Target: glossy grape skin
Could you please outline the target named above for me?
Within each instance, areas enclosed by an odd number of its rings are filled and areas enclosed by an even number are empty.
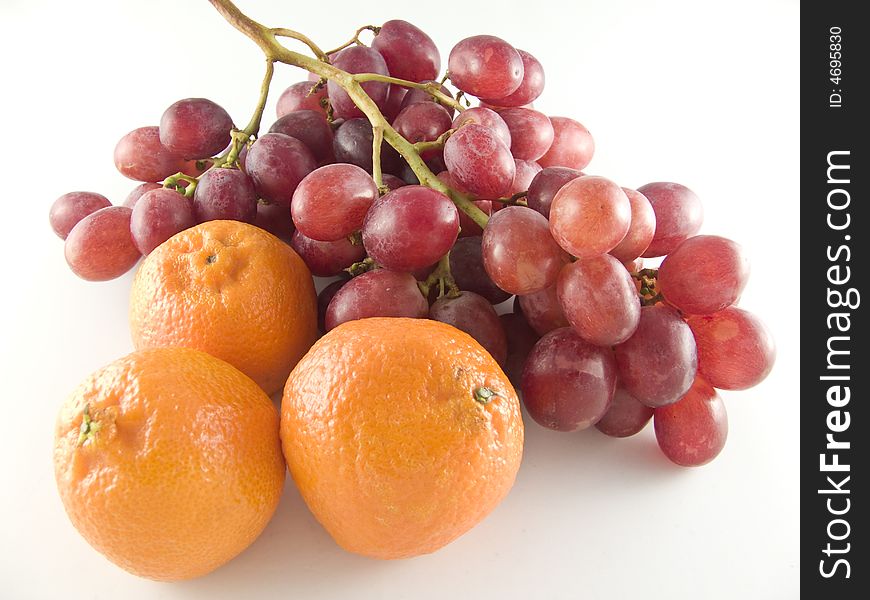
[[[728,429],[727,415],[724,403],[713,388],[699,376],[684,397],[677,402],[663,407],[656,408],[654,412],[654,428],[659,447],[669,460],[681,466],[698,466],[709,463],[721,452],[727,439]]]
[[[134,180],[146,182],[160,182],[179,171],[183,161],[182,157],[172,152],[160,143],[158,127],[154,126],[137,128],[121,138],[114,149],[114,163],[119,172],[126,177]]]
[[[542,65],[533,55],[521,49],[517,49],[523,64],[523,77],[520,85],[511,95],[496,99],[482,100],[488,104],[501,107],[518,107],[528,105],[540,96],[543,91],[545,83],[545,77]]]
[[[318,241],[334,241],[348,236],[362,227],[365,216],[378,196],[377,186],[371,176],[358,166],[342,163],[320,167],[309,174],[299,183],[291,204],[291,215],[296,228],[304,235]]]
[[[133,241],[130,231],[131,209],[119,206],[108,206],[88,215],[78,222],[69,233],[64,244],[64,255],[69,266],[74,273],[81,278],[90,281],[105,281],[121,276],[132,268],[141,256]]]
[[[598,430],[611,437],[623,438],[632,436],[642,431],[654,415],[654,409],[643,404],[635,398],[617,382],[617,385],[610,408],[595,425]]]
[[[371,125],[367,119],[348,119],[334,132],[333,147],[336,161],[340,163],[349,163],[360,167],[370,174],[372,173],[372,162],[373,134]],[[399,175],[403,162],[397,151],[384,141],[381,148],[381,157],[382,171]]]
[[[498,304],[510,298],[510,294],[500,289],[488,275],[484,266],[482,252],[482,239],[480,235],[470,237],[458,238],[451,250],[449,258],[451,273],[460,290],[473,292],[485,298],[492,304]]]
[[[445,295],[435,301],[429,309],[429,318],[438,321],[451,325],[473,337],[502,367],[507,359],[507,339],[501,321],[490,303],[480,295],[464,290],[457,298],[450,298]]]
[[[478,124],[467,124],[455,132],[447,141],[444,148],[444,159],[451,176],[464,188],[475,195],[484,198],[499,198],[508,191],[513,181],[516,169],[513,157],[509,149],[491,129]]]
[[[631,217],[628,231],[622,241],[610,251],[610,254],[622,262],[632,261],[641,256],[648,247],[654,236],[656,224],[655,214],[649,201],[640,192],[627,188],[621,188],[630,201]]]
[[[340,278],[332,282],[321,290],[317,297],[318,315],[318,331],[322,334],[326,332],[325,319],[328,306],[335,294],[350,280],[350,276],[345,272]]]
[[[341,288],[332,299],[326,311],[325,324],[327,331],[347,321],[371,317],[398,317],[425,318],[428,314],[429,305],[419,289],[416,279],[409,273],[401,273],[384,269],[376,269],[355,277]]]
[[[420,102],[409,106],[401,111],[393,122],[393,126],[399,134],[412,143],[424,141],[434,141],[451,127],[452,123],[451,116],[443,106],[432,102]]]
[[[719,389],[740,390],[751,388],[764,380],[773,368],[776,358],[776,348],[772,335],[762,321],[750,312],[732,306],[711,315],[688,317],[687,322],[694,335],[698,350],[698,371],[708,383]]]
[[[390,74],[394,77],[415,82],[435,79],[440,72],[441,60],[439,51],[433,40],[424,32],[409,22],[397,19],[388,21],[381,26],[380,30],[371,43],[371,47],[382,55]]]
[[[228,112],[213,101],[203,98],[187,98],[176,102],[166,109],[161,118],[159,128],[160,143],[174,153],[188,159],[199,159],[214,156],[230,143],[230,133],[234,125]]]
[[[482,249],[485,267],[488,275],[501,289],[509,293],[523,295],[540,291],[555,284],[562,265],[567,261],[567,257],[550,235],[546,219],[534,210],[521,206],[509,206],[493,214],[482,235]]]
[[[612,353],[609,349],[594,346],[583,340],[571,328],[560,328],[550,332],[540,339],[529,354],[522,376],[521,385],[523,401],[529,413],[540,425],[559,431],[574,431],[587,428],[597,422],[606,412],[611,404],[616,385],[617,369]]]
[[[678,245],[664,260],[659,268],[657,277],[658,287],[665,299],[684,313],[705,315],[714,313],[735,303],[740,296],[748,280],[750,271],[748,259],[743,255],[742,248],[734,241],[718,236],[702,235],[689,238]]]
[[[665,256],[674,250],[681,242],[697,233],[703,221],[703,209],[700,199],[692,190],[678,183],[664,182],[655,182],[639,187],[637,191],[641,193],[648,199],[654,210],[656,221],[656,230],[652,241],[642,256],[646,258]]]
[[[466,110],[455,117],[452,124],[452,128],[457,129],[467,124],[474,124],[481,125],[488,128],[499,137],[509,149],[512,143],[510,130],[505,122],[498,113],[487,108],[478,107],[474,107]]]
[[[503,98],[517,90],[522,82],[524,71],[522,58],[515,48],[502,39],[488,35],[477,35],[462,40],[453,47],[448,58],[448,69],[451,83],[460,90],[480,98]]]
[[[331,63],[337,68],[353,74],[360,73],[371,73],[389,76],[390,74],[383,56],[375,50],[364,46],[355,45],[344,49],[337,53]],[[327,92],[333,111],[333,115],[337,118],[349,119],[363,117],[364,113],[358,108],[348,94],[333,80],[329,80],[327,84]],[[361,84],[363,89],[381,110],[388,100],[389,84],[384,82],[370,81]]]
[[[527,322],[536,332],[540,336],[544,335],[555,329],[570,326],[569,322],[558,299],[557,286],[555,285],[538,292],[531,294],[517,296],[523,314]]]
[[[317,167],[317,163],[313,155],[304,143],[292,137],[279,133],[267,133],[258,138],[250,148],[245,161],[246,169],[260,198],[276,204],[289,205],[294,192],[300,181]]]
[[[299,140],[310,150],[318,164],[325,164],[334,161],[333,140],[333,131],[321,112],[309,110],[297,110],[278,119],[271,127],[269,132],[285,134]]]
[[[696,376],[698,360],[695,340],[689,327],[672,307],[660,303],[655,305],[642,307],[639,324],[633,336],[614,349],[622,384],[630,394],[645,404],[654,408],[670,404],[680,399],[688,390]]]
[[[584,175],[581,171],[565,167],[545,167],[537,174],[529,185],[526,199],[528,207],[537,211],[549,219],[552,201],[558,191],[567,183]]]
[[[398,177],[392,174],[384,173],[382,176],[382,181],[383,185],[387,187],[390,192],[404,186],[408,185],[405,181]]]
[[[289,207],[281,205],[268,203],[261,201],[257,203],[256,215],[254,219],[253,224],[260,228],[265,230],[282,240],[289,243],[292,235],[295,229],[291,217]]]
[[[226,168],[214,168],[205,173],[200,179],[193,196],[193,207],[197,221],[201,222],[227,219],[253,223],[257,213],[258,196],[253,183],[247,175],[238,169]]]
[[[293,112],[301,110],[312,110],[318,112],[324,117],[326,116],[326,110],[321,101],[327,97],[325,86],[317,89],[310,93],[315,84],[309,81],[303,81],[292,84],[284,90],[278,99],[276,109],[276,116],[279,119]]]
[[[588,129],[577,121],[566,117],[552,116],[550,120],[554,130],[554,139],[548,151],[536,161],[544,168],[549,167],[559,166],[582,170],[591,162],[595,148],[594,141]]]
[[[563,267],[558,279],[557,293],[562,310],[573,328],[586,341],[601,346],[614,346],[628,340],[637,329],[641,315],[641,307],[634,281],[621,263],[612,256],[605,254],[579,260]]]
[[[514,387],[519,388],[522,376],[522,372],[528,356],[534,346],[540,338],[527,322],[521,313],[506,313],[499,316],[507,339],[507,356],[504,369]]]
[[[507,125],[511,136],[510,150],[514,157],[518,159],[535,161],[546,154],[554,140],[554,130],[549,118],[544,114],[534,110],[525,108],[509,108],[498,113]]]
[[[619,186],[606,178],[595,176],[585,176],[566,183],[556,194],[550,208],[549,220],[550,230],[553,237],[563,249],[578,258],[591,257],[608,252],[618,245],[628,232],[631,220],[631,205],[629,199]]]
[[[177,233],[194,226],[197,222],[192,201],[179,192],[166,188],[162,188],[145,192],[132,210],[130,225],[130,229],[134,244],[142,255],[147,255],[155,248]]]
[[[404,186],[375,200],[365,217],[362,229],[362,240],[368,255],[379,265],[391,270],[407,272],[433,264],[448,252],[456,240],[459,232],[459,219],[456,207],[448,197],[438,191],[422,186]]]
[[[58,237],[65,240],[71,230],[80,220],[96,211],[106,207],[111,206],[111,202],[103,195],[92,192],[69,192],[56,199],[49,210],[49,223]]]
[[[437,103],[447,110],[452,119],[455,112],[453,107],[444,105],[427,91],[422,89],[412,88],[407,90],[402,100],[401,107],[402,110],[414,104],[422,102],[430,102]],[[453,95],[449,89],[442,84],[439,84],[438,91],[453,99]],[[433,80],[422,80],[418,83],[437,83]]]
[[[354,245],[347,237],[333,241],[318,241],[307,237],[297,230],[292,234],[291,245],[301,257],[313,275],[321,277],[328,277],[340,274],[342,270],[365,258],[365,250],[361,244]]]
[[[136,203],[142,195],[148,191],[155,189],[159,189],[163,187],[162,184],[153,182],[146,182],[138,185],[129,192],[122,205],[132,209],[134,208]]]

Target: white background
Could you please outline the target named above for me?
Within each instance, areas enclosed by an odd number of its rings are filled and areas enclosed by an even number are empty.
[[[704,232],[730,236],[743,244],[753,263],[753,276],[741,304],[766,319],[778,341],[779,361],[769,380],[751,391],[725,394],[730,420],[728,445],[714,463],[696,470],[673,467],[657,450],[651,428],[629,440],[612,440],[594,431],[560,435],[528,422],[524,461],[512,494],[483,524],[436,554],[396,563],[351,556],[337,547],[309,514],[290,481],[275,518],[251,548],[215,573],[190,583],[160,584],[130,576],[93,551],[69,524],[55,490],[51,458],[54,415],[67,394],[90,372],[132,350],[125,319],[131,275],[101,285],[78,280],[65,266],[62,244],[47,226],[48,206],[61,193],[81,189],[98,191],[120,204],[133,184],[114,171],[111,154],[118,137],[137,126],[156,124],[165,106],[185,96],[207,96],[225,106],[239,125],[248,122],[263,71],[257,47],[224,23],[205,0],[91,1],[1,0],[0,5],[0,95],[3,232],[0,236],[0,378],[4,408],[0,453],[0,595],[4,598],[580,598],[713,599],[798,597],[799,251],[799,6],[797,1],[678,2],[612,1],[464,3],[338,0],[327,2],[240,0],[241,8],[262,22],[306,32],[324,47],[339,45],[360,25],[405,17],[431,34],[445,57],[454,42],[476,33],[493,33],[536,55],[546,67],[547,88],[537,107],[548,113],[576,117],[594,133],[598,151],[588,170],[633,188],[653,180],[677,180],[694,189],[705,202]],[[277,92],[303,76],[292,68],[279,69],[265,125],[271,120]]]

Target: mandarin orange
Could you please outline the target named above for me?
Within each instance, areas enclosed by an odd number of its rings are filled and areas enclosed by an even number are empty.
[[[292,475],[308,507],[341,547],[353,552],[379,558],[405,558],[435,551],[472,528],[498,505],[511,488],[521,461],[524,433],[519,402],[512,386],[494,359],[470,336],[446,324],[429,320],[400,318],[371,318],[343,323],[318,341],[290,374],[284,391],[281,427],[283,450]]]
[[[293,367],[316,339],[317,331],[316,295],[310,271],[292,248],[264,230],[242,222],[225,220],[206,222],[175,235],[150,253],[141,264],[131,289],[130,320],[132,338],[136,349],[178,345],[199,349],[228,362],[253,379],[270,395],[280,390]]]
[[[282,491],[285,471],[278,434],[279,416],[272,402],[252,380],[227,363],[195,349],[176,347],[137,351],[101,369],[84,381],[65,403],[57,420],[54,455],[56,483],[69,518],[84,538],[111,561],[134,574],[157,580],[182,580],[206,574],[233,558],[254,541],[274,514]]]

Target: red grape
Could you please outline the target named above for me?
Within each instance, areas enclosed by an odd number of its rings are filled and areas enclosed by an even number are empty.
[[[412,275],[383,269],[377,269],[363,274],[352,279],[339,290],[330,302],[326,312],[325,325],[328,331],[347,321],[371,317],[399,317],[426,318],[429,306]]]
[[[536,162],[527,160],[515,159],[515,174],[514,179],[508,193],[511,195],[521,192],[527,191],[535,177],[542,169]]]
[[[130,192],[123,203],[123,206],[133,209],[136,203],[142,195],[148,191],[155,189],[159,189],[163,187],[162,184],[153,182],[146,182],[138,185],[132,190]]]
[[[529,208],[520,206],[509,206],[493,214],[483,232],[482,247],[485,268],[491,279],[504,291],[515,294],[530,294],[554,285],[563,264],[567,261],[567,257],[550,236],[546,218]]]
[[[81,278],[90,281],[103,281],[116,278],[130,270],[136,263],[141,255],[134,243],[130,232],[131,208],[110,205],[86,216],[74,226],[65,240],[64,251],[66,260],[72,271]]]
[[[465,39],[456,44],[451,51],[448,60],[448,69],[451,83],[464,92],[481,98],[502,98],[509,95],[518,89],[523,80],[524,70],[522,57],[513,46],[501,39],[491,35],[477,35]]]
[[[504,370],[515,387],[519,388],[521,382],[522,372],[528,356],[532,349],[539,339],[538,335],[526,321],[521,313],[507,313],[499,316],[507,339],[507,356]]]
[[[444,148],[444,159],[451,176],[464,188],[473,194],[485,198],[498,198],[508,191],[513,181],[516,169],[514,161],[509,149],[489,128],[475,124],[467,124],[455,132],[447,141]]]
[[[637,434],[644,428],[653,416],[654,409],[640,402],[634,397],[617,382],[617,385],[610,408],[595,425],[602,433],[612,437],[624,438]]]
[[[317,167],[317,162],[308,147],[298,139],[279,133],[268,133],[263,135],[250,147],[246,160],[246,172],[250,177],[260,198],[276,204],[289,205],[295,190],[300,181]]]
[[[688,323],[694,335],[698,350],[698,371],[713,386],[720,389],[739,390],[750,388],[764,380],[773,368],[776,356],[776,347],[772,336],[761,320],[751,313],[736,307],[730,307],[711,315],[688,317]]]
[[[177,191],[166,188],[147,191],[140,199],[131,213],[130,230],[134,243],[141,254],[145,255],[177,233],[196,225],[197,221],[191,200]]]
[[[478,236],[482,235],[483,229],[464,212],[459,210],[460,228],[459,238],[463,237]],[[449,172],[445,170],[438,173],[436,177],[453,190],[466,194],[469,193],[450,176]],[[494,209],[492,200],[474,200],[473,204],[485,214],[490,217]]]
[[[270,133],[281,133],[292,137],[302,142],[311,152],[318,164],[326,164],[334,161],[333,140],[333,131],[321,112],[309,110],[297,110],[278,119],[270,128]]]
[[[593,139],[588,129],[575,120],[565,117],[552,116],[550,120],[554,130],[554,139],[548,151],[537,160],[542,167],[560,166],[581,170],[589,164],[593,156],[595,147]]]
[[[162,115],[159,128],[160,143],[174,153],[188,159],[199,159],[213,156],[225,148],[230,141],[230,134],[233,127],[232,119],[225,109],[212,101],[204,98],[188,98],[173,103]]]
[[[643,194],[649,201],[655,213],[656,229],[652,242],[642,256],[649,258],[667,255],[681,242],[697,233],[703,221],[703,209],[699,197],[689,189],[681,184],[666,182],[653,182],[640,187],[637,191]]]
[[[552,201],[557,192],[567,183],[584,175],[581,171],[564,167],[546,167],[537,174],[529,185],[527,199],[528,207],[540,212],[544,216],[549,218]]]
[[[434,320],[446,323],[457,328],[473,337],[500,365],[504,365],[507,357],[507,339],[501,321],[490,303],[480,295],[465,290],[458,297],[454,298],[443,296],[434,302],[429,311],[429,317]]]
[[[681,466],[698,466],[708,463],[720,453],[726,442],[728,430],[727,414],[722,400],[711,386],[702,379],[698,377],[687,393],[677,402],[668,406],[656,408],[654,412],[654,427],[657,441],[662,451],[669,460]]]
[[[473,292],[485,298],[492,304],[498,304],[508,299],[510,294],[502,290],[494,283],[485,270],[482,253],[482,237],[476,236],[459,238],[451,250],[449,258],[451,274],[460,290]]]
[[[642,193],[626,188],[622,188],[629,200],[631,209],[631,217],[630,224],[627,234],[619,244],[611,250],[610,254],[622,262],[628,262],[640,257],[649,245],[653,238],[656,225],[655,214],[650,203]]]
[[[534,161],[542,157],[547,152],[554,140],[554,130],[549,118],[544,114],[534,110],[525,108],[509,108],[498,113],[507,125],[510,131],[511,141],[510,150],[515,158]]]
[[[557,192],[550,207],[549,224],[552,235],[562,248],[571,254],[579,258],[589,257],[608,252],[618,245],[628,232],[631,220],[631,205],[626,195],[619,186],[606,178],[595,176],[583,176],[567,183]]]
[[[451,116],[443,106],[430,102],[420,102],[409,106],[401,111],[393,122],[393,126],[399,134],[412,143],[435,140],[450,128],[452,123]]]
[[[584,339],[596,345],[611,346],[625,342],[636,331],[641,315],[641,308],[634,280],[619,261],[611,256],[605,254],[580,260],[565,266],[560,273],[558,281],[558,297],[563,311],[574,330]]]
[[[326,332],[325,320],[327,308],[335,294],[350,280],[350,276],[345,273],[340,278],[332,282],[321,290],[317,297],[318,313],[318,331],[322,333]]]
[[[488,128],[500,138],[509,149],[511,145],[511,134],[507,124],[498,113],[487,108],[477,107],[470,108],[457,115],[452,124],[452,128],[457,129],[467,124],[474,124],[481,125]]]
[[[453,107],[444,105],[427,91],[422,89],[413,88],[408,89],[402,100],[401,107],[402,110],[414,104],[422,102],[432,102],[437,103],[447,110],[452,119],[455,112]],[[439,84],[439,91],[447,96],[452,98],[453,96],[449,89],[442,84]],[[418,83],[435,83],[435,80],[422,80]]]
[[[678,245],[663,261],[658,271],[657,280],[659,289],[667,301],[686,314],[711,314],[732,305],[740,296],[749,278],[749,264],[738,244],[720,236],[702,235],[689,238]]]
[[[159,182],[180,171],[183,160],[180,156],[163,146],[160,141],[158,127],[154,126],[137,128],[121,138],[115,148],[114,153],[114,162],[116,167],[121,174],[131,179],[148,182]]]
[[[523,62],[524,72],[521,84],[514,92],[507,96],[501,98],[483,101],[489,104],[501,107],[517,107],[528,105],[541,95],[545,82],[544,70],[540,62],[529,53],[521,49],[517,49]]]
[[[80,220],[96,211],[106,207],[111,206],[111,202],[103,195],[92,192],[70,192],[61,196],[52,204],[49,214],[49,222],[56,235],[62,239],[66,239],[70,231]]]
[[[375,200],[365,217],[362,229],[363,244],[370,257],[378,264],[391,270],[407,272],[429,265],[437,261],[448,252],[456,240],[459,229],[458,210],[447,196],[431,188],[420,186],[404,186]]]
[[[382,174],[382,181],[383,185],[387,187],[389,191],[392,191],[407,185],[405,181],[394,175],[386,173]]]
[[[407,94],[408,89],[396,84],[390,84],[387,99],[384,104],[382,110],[383,116],[391,123],[402,110],[404,99]]]
[[[566,327],[551,331],[540,339],[529,354],[522,376],[521,386],[523,401],[529,413],[540,425],[559,431],[574,431],[587,428],[595,423],[605,414],[611,403],[616,385],[616,365],[611,350],[594,346],[583,340],[571,329]]]
[[[367,119],[350,119],[343,123],[336,131],[334,135],[333,146],[336,161],[340,163],[348,163],[358,166],[370,174],[372,173],[373,134],[371,125]],[[394,148],[384,141],[381,148],[381,162],[383,171],[398,175],[403,164],[403,160]]]
[[[645,404],[654,408],[677,402],[691,386],[697,372],[697,349],[691,330],[675,309],[664,304],[642,307],[640,319],[635,335],[616,347],[615,352],[621,382],[629,393]]]
[[[371,73],[389,76],[390,74],[383,56],[376,50],[364,46],[356,45],[344,49],[337,53],[332,61],[333,66],[353,74],[362,73]],[[334,117],[348,119],[361,117],[365,115],[336,81],[330,79],[327,84],[327,91],[333,111]],[[389,83],[375,81],[363,82],[361,87],[371,99],[382,109],[388,99]]]
[[[433,40],[424,32],[409,22],[401,20],[390,20],[383,24],[372,42],[371,47],[382,55],[391,76],[415,82],[435,79],[440,71],[441,61],[438,49]]]
[[[282,240],[289,243],[294,230],[294,226],[292,222],[289,207],[277,204],[268,203],[260,200],[257,204],[257,211],[253,224],[260,228],[265,230]]]
[[[196,219],[200,222],[225,219],[237,220],[251,223],[256,219],[258,198],[252,180],[242,171],[232,168],[213,168],[206,172],[200,179],[194,192],[193,203]]]
[[[378,196],[378,189],[373,179],[360,167],[349,164],[339,163],[318,168],[306,176],[300,183],[293,197],[291,208],[292,219],[297,229],[303,234],[312,239],[322,241],[334,241],[346,237],[352,233],[361,229],[366,214]]]
[[[555,329],[569,326],[569,322],[564,313],[557,294],[557,286],[555,285],[531,294],[517,296],[523,314],[527,322],[539,335],[543,335]]]
[[[360,244],[355,245],[347,238],[341,238],[335,241],[318,241],[307,237],[297,230],[292,235],[291,244],[306,264],[313,275],[321,277],[327,277],[340,274],[342,270],[365,258],[365,248]]]
[[[286,115],[299,110],[311,110],[316,111],[325,117],[326,110],[321,101],[327,97],[325,86],[312,90],[316,86],[310,81],[303,81],[291,85],[285,89],[278,99],[276,108],[277,118],[280,118]]]

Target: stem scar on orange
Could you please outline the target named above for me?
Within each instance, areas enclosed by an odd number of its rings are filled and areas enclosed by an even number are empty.
[[[228,362],[253,379],[270,395],[280,390],[293,367],[317,338],[316,294],[311,274],[302,260],[290,247],[262,229],[238,221],[220,220],[206,222],[175,235],[150,253],[141,264],[131,290],[130,315],[131,334],[136,349],[176,345],[199,349]]]
[[[524,431],[519,402],[512,386],[493,358],[472,337],[446,324],[430,320],[399,318],[371,318],[346,322],[319,340],[290,374],[283,394],[281,432],[284,455],[294,479],[309,508],[340,546],[352,552],[379,558],[403,558],[433,552],[469,530],[491,512],[510,491],[521,461]]]
[[[54,456],[55,477],[62,502],[74,526],[97,551],[135,575],[166,581],[188,579],[208,573],[236,556],[253,542],[274,514],[283,488],[285,469],[278,434],[279,416],[272,402],[252,380],[225,362],[192,348],[170,347],[135,352],[97,371],[81,384],[62,407],[56,424]]]

